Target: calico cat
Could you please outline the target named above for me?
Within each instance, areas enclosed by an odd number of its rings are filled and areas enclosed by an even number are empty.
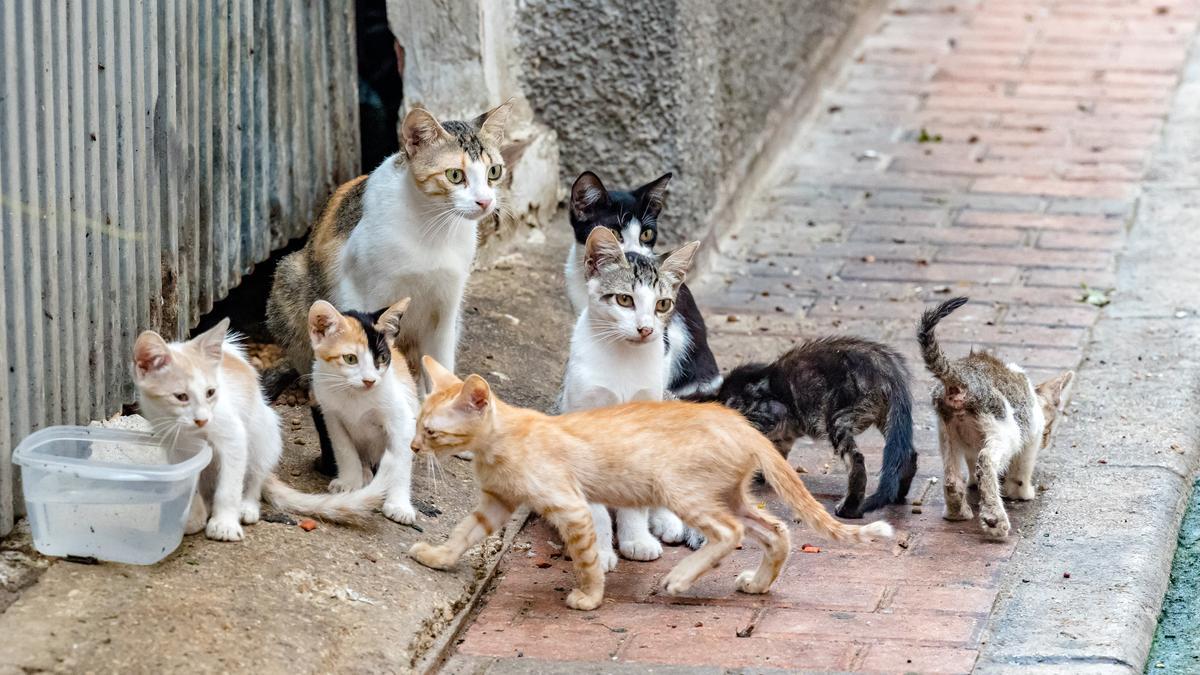
[[[289,364],[297,373],[308,374],[314,361],[306,321],[310,305],[320,299],[345,308],[377,308],[406,295],[413,298],[395,341],[399,350],[412,364],[424,353],[453,365],[459,333],[459,308],[476,249],[477,223],[502,209],[505,196],[505,164],[500,150],[510,106],[507,102],[469,122],[455,121],[440,122],[425,109],[416,108],[407,114],[401,126],[402,148],[367,176],[361,176],[337,188],[311,230],[305,248],[284,258],[277,268],[267,307],[267,324],[273,336],[287,352]],[[322,464],[328,473],[333,465],[332,448],[322,436]],[[276,372],[271,379],[282,384],[287,378]],[[319,411],[314,409],[314,421],[323,426]]]
[[[339,312],[333,305],[321,300],[314,302],[308,314],[309,331],[315,356],[312,373],[312,389],[325,417],[337,463],[337,476],[330,484],[331,490],[342,492],[354,491],[372,483],[373,476],[386,498],[381,509],[385,516],[404,525],[416,522],[410,496],[412,455],[410,447],[418,406],[415,384],[403,356],[392,344],[410,300],[406,298],[386,308],[368,315],[353,311]],[[374,466],[380,466],[379,475],[371,475]]]
[[[836,506],[836,515],[854,519],[888,504],[904,502],[917,468],[917,455],[912,442],[912,402],[908,383],[909,375],[902,356],[884,345],[856,337],[827,337],[809,341],[788,351],[771,364],[750,364],[737,367],[726,376],[715,399],[743,413],[752,424],[774,442],[785,459],[797,437],[828,438],[849,472],[846,497]],[[864,500],[867,478],[863,455],[857,448],[855,437],[873,425],[885,436],[882,466],[876,491]]]
[[[578,585],[565,599],[569,608],[592,611],[602,603],[604,584],[589,501],[624,508],[667,507],[705,535],[707,543],[677,564],[661,582],[670,595],[685,592],[703,574],[716,567],[739,546],[745,533],[765,549],[760,567],[740,573],[735,586],[744,593],[765,593],[779,574],[790,552],[790,535],[784,523],[756,507],[745,493],[752,476],[759,469],[805,524],[831,538],[857,540],[892,536],[892,527],[882,520],[861,527],[842,524],[827,513],[773,446],[738,413],[719,405],[677,401],[637,402],[553,416],[505,404],[492,393],[486,381],[476,374],[462,380],[427,356],[422,361],[434,387],[420,410],[413,450],[438,457],[466,450],[474,451],[473,467],[480,490],[480,503],[474,512],[457,525],[444,544],[434,546],[421,541],[410,548],[409,555],[422,565],[437,569],[453,568],[464,551],[504,524],[514,509],[527,504],[557,529],[574,564]]]
[[[588,298],[583,262],[583,252],[588,236],[596,227],[605,227],[616,234],[626,252],[651,255],[658,236],[658,221],[672,175],[668,173],[632,191],[608,191],[593,172],[584,172],[575,181],[571,190],[569,218],[575,235],[565,267],[568,295],[577,314],[587,306]],[[706,328],[702,315],[688,286],[684,283],[678,291],[674,313],[665,333],[668,367],[667,390],[677,397],[714,392],[720,383],[720,371],[708,345]]]
[[[607,228],[595,228],[586,240],[584,260],[588,302],[576,321],[560,402],[561,412],[571,412],[637,400],[656,401],[663,400],[668,366],[661,341],[663,332],[673,316],[676,297],[700,242],[693,242],[659,259],[624,251],[615,235]],[[617,538],[620,553],[632,560],[656,560],[663,552],[658,536],[669,543],[677,543],[689,536],[698,537],[698,533],[689,532],[677,516],[666,509],[623,508],[616,510]],[[606,504],[592,504],[602,566],[606,572],[615,568],[618,559],[612,548],[612,524]]]
[[[1038,451],[1047,446],[1064,394],[1075,373],[1067,371],[1035,387],[1021,368],[1014,364],[1006,364],[987,352],[975,352],[955,361],[948,360],[933,332],[940,321],[969,300],[959,296],[926,311],[920,320],[917,336],[926,366],[937,380],[932,390],[932,400],[938,416],[939,447],[944,465],[945,519],[950,520],[967,520],[973,517],[963,482],[962,465],[966,461],[969,476],[967,487],[978,487],[980,503],[980,526],[986,537],[1001,539],[1009,535],[1010,525],[1001,497],[1029,501],[1036,495],[1032,475]],[[1002,489],[998,478],[1004,476]]]
[[[188,535],[204,530],[209,538],[222,541],[240,541],[244,536],[242,525],[258,522],[264,482],[273,502],[282,507],[334,521],[353,522],[362,520],[380,500],[364,493],[352,499],[337,498],[304,503],[304,496],[271,476],[283,451],[279,417],[267,404],[259,388],[258,375],[228,332],[229,318],[189,341],[168,343],[154,331],[144,331],[135,341],[133,367],[141,412],[157,434],[168,439],[191,437],[206,441],[213,449],[213,460],[202,473],[184,530]]]

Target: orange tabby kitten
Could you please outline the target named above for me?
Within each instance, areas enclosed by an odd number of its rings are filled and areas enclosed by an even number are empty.
[[[837,522],[813,497],[773,445],[736,412],[720,405],[674,401],[638,402],[554,416],[505,404],[491,393],[488,383],[476,374],[461,380],[427,355],[422,361],[433,387],[418,416],[413,451],[441,456],[474,451],[473,467],[481,490],[480,505],[453,530],[447,542],[436,547],[422,541],[412,546],[409,555],[423,565],[437,569],[450,569],[467,549],[503,525],[514,509],[526,503],[557,529],[574,563],[578,585],[566,598],[568,607],[589,611],[602,603],[604,584],[589,501],[621,508],[666,507],[707,537],[707,543],[675,566],[662,581],[668,594],[681,593],[738,547],[747,533],[765,549],[759,568],[743,572],[737,579],[738,591],[765,594],[780,572],[791,550],[787,526],[750,503],[746,491],[752,476],[759,470],[805,524],[834,539],[865,540],[873,536],[891,537],[892,527],[881,520],[862,527]]]

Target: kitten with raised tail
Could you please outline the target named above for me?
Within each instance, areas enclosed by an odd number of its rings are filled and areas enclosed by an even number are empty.
[[[733,369],[724,379],[715,399],[738,411],[774,443],[785,459],[798,437],[829,440],[848,472],[847,492],[834,511],[839,517],[856,518],[889,504],[904,502],[917,469],[917,455],[912,442],[912,400],[908,384],[909,374],[902,357],[887,346],[857,337],[826,337],[808,341],[792,349],[770,364],[746,364]],[[867,475],[863,456],[854,438],[873,425],[886,437],[877,491],[866,498]]]
[[[189,535],[203,530],[210,539],[235,542],[244,538],[243,526],[259,521],[264,482],[270,492],[274,484],[282,485],[272,474],[283,451],[279,416],[268,406],[259,386],[258,375],[232,337],[227,335],[229,319],[224,319],[215,326],[189,341],[169,343],[154,331],[144,331],[135,341],[133,367],[141,414],[149,421],[155,433],[168,440],[190,437],[206,441],[213,450],[213,461],[203,470],[184,530]],[[372,498],[349,500],[333,500],[318,504],[298,504],[297,512],[339,522],[357,522],[363,519],[374,505]]]
[[[305,248],[284,258],[277,268],[267,307],[267,325],[278,343],[286,350],[290,367],[300,374],[308,374],[314,361],[307,323],[308,310],[314,301],[325,300],[337,307],[365,309],[383,307],[400,297],[413,297],[395,340],[399,350],[413,365],[422,354],[432,354],[445,363],[453,364],[459,335],[460,307],[468,275],[476,253],[477,225],[503,208],[507,181],[501,147],[510,106],[506,103],[470,121],[440,121],[421,107],[408,112],[401,126],[402,150],[384,161],[377,169],[340,186],[327,202],[309,234]],[[335,460],[328,439],[322,436],[322,466],[330,474]],[[322,426],[319,410],[314,410],[314,421]],[[283,382],[286,378],[275,372],[273,379]]]
[[[575,323],[560,402],[560,411],[569,412],[638,400],[663,401],[668,369],[662,342],[664,330],[673,317],[677,294],[700,243],[695,241],[659,258],[624,251],[615,234],[604,227],[593,229],[585,244],[584,263],[588,301]],[[645,561],[659,558],[662,553],[661,539],[673,544],[698,535],[684,526],[681,520],[667,509],[623,508],[616,510],[616,536],[620,553],[628,559]],[[612,546],[612,525],[607,504],[592,504],[601,562],[606,572],[616,567],[617,558]]]
[[[749,536],[765,550],[760,565],[737,576],[736,589],[746,593],[765,594],[783,569],[790,552],[790,535],[784,523],[757,507],[746,492],[753,475],[759,470],[805,524],[831,539],[863,541],[875,537],[891,537],[892,527],[882,520],[861,527],[836,521],[812,495],[774,447],[737,412],[720,405],[672,401],[641,401],[552,416],[503,403],[478,374],[462,380],[427,356],[422,360],[434,388],[420,410],[413,450],[440,458],[466,449],[474,452],[473,468],[480,491],[480,503],[439,546],[418,542],[408,552],[420,564],[437,569],[451,569],[466,550],[503,525],[514,510],[526,504],[557,529],[574,564],[578,586],[567,595],[566,605],[577,610],[593,610],[602,603],[605,579],[599,556],[590,503],[610,504],[618,508],[665,507],[680,515],[688,525],[701,531],[708,542],[676,565],[660,582],[668,594],[685,593],[701,575],[715,568]]]
[[[312,389],[325,417],[337,462],[337,477],[329,484],[332,491],[352,493],[368,485],[386,496],[381,509],[388,519],[404,524],[416,522],[411,499],[412,439],[418,405],[414,381],[404,357],[393,344],[410,301],[406,298],[384,309],[368,314],[352,311],[341,312],[328,302],[317,300],[308,312],[308,325],[315,356],[312,372]],[[377,466],[380,472],[373,475],[372,468]]]
[[[937,414],[939,446],[944,466],[945,519],[950,520],[968,520],[975,516],[967,500],[967,487],[978,487],[980,504],[979,523],[986,537],[1000,539],[1008,536],[1011,526],[1001,498],[1030,501],[1036,494],[1033,472],[1038,452],[1047,446],[1066,390],[1075,375],[1071,370],[1035,386],[1018,365],[1004,362],[987,352],[973,352],[952,362],[938,344],[934,331],[940,321],[969,301],[959,296],[926,311],[920,320],[917,335],[925,365],[937,380],[932,390],[932,400]],[[964,485],[962,468],[965,461],[969,478]]]
[[[586,241],[593,230],[602,227],[614,232],[626,252],[650,256],[658,237],[658,224],[672,175],[668,173],[632,191],[607,190],[596,174],[586,170],[575,181],[571,188],[569,217],[574,233],[574,240],[565,265],[568,295],[576,312],[582,312],[588,303],[587,282],[583,257]],[[668,368],[666,390],[676,397],[711,394],[721,383],[720,371],[707,341],[707,332],[703,317],[688,286],[682,283],[677,294],[674,312],[664,334]]]

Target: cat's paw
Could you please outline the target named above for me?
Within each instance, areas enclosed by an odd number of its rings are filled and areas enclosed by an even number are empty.
[[[602,549],[598,551],[598,563],[604,572],[612,572],[617,566],[619,558],[615,552],[611,549]]]
[[[416,512],[413,506],[407,502],[403,501],[385,502],[381,509],[385,517],[395,522],[405,525],[411,525],[415,523],[416,517]]]
[[[258,522],[260,518],[261,512],[260,504],[256,501],[246,500],[242,505],[239,514],[240,522],[245,525],[253,524]]]
[[[575,610],[588,611],[593,610],[600,606],[603,598],[602,592],[590,595],[579,589],[573,589],[568,595],[565,602],[568,607]]]
[[[959,506],[955,508],[948,505],[944,508],[942,517],[946,520],[951,521],[961,521],[973,519],[974,515],[971,507],[964,502]]]
[[[664,509],[656,509],[649,515],[649,526],[651,533],[665,543],[670,544],[677,544],[682,542],[686,536],[687,529],[683,522],[673,513]]]
[[[687,547],[692,550],[699,550],[706,542],[706,537],[698,530],[692,528],[688,528],[686,534],[684,542]]]
[[[982,510],[979,519],[981,529],[985,537],[992,539],[1003,539],[1007,537],[1010,531],[1010,523],[1008,517],[1002,510],[996,511]]]
[[[433,569],[446,570],[452,567],[456,561],[451,561],[444,548],[440,546],[433,546],[425,542],[417,542],[411,546],[408,553],[411,558],[422,565]]]
[[[360,474],[353,476],[339,477],[331,480],[328,486],[328,491],[336,493],[350,492],[359,489],[363,486],[362,480],[363,476]]]
[[[205,529],[206,535],[209,539],[232,542],[241,541],[244,536],[243,530],[240,524],[235,520],[230,520],[213,518],[209,520]]]
[[[662,554],[662,543],[647,534],[636,538],[619,541],[619,548],[621,555],[630,560],[645,561],[657,560]]]
[[[863,515],[861,503],[855,503],[847,504],[847,500],[844,499],[836,505],[834,512],[836,516],[848,519],[861,519]]]
[[[736,580],[735,586],[738,591],[749,594],[762,594],[768,591],[770,584],[766,584],[756,583],[755,579],[756,575],[756,570],[745,570],[739,574]]]
[[[1029,501],[1034,499],[1036,494],[1035,486],[1028,482],[1012,480],[1005,480],[1002,486],[1002,494],[1004,498],[1021,501]]]
[[[677,566],[670,571],[663,579],[661,583],[664,590],[670,595],[677,595],[685,592],[691,588],[691,581],[686,578],[684,574],[680,573]]]

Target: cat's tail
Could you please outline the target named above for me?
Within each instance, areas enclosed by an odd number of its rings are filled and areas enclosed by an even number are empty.
[[[886,421],[883,462],[876,491],[862,503],[862,512],[873,511],[889,504],[898,503],[905,499],[913,477],[916,471],[917,457],[913,444],[912,399],[906,380],[906,372],[902,371],[892,374],[889,390],[889,408]]]
[[[269,401],[275,401],[283,392],[294,384],[299,379],[300,374],[286,359],[276,364],[263,370],[261,374],[262,387],[266,396]]]
[[[861,526],[845,524],[835,519],[809,492],[794,470],[769,441],[755,432],[759,438],[754,441],[761,469],[766,480],[773,488],[792,508],[797,518],[815,530],[834,540],[869,541],[874,538],[890,538],[893,534],[893,527],[885,521],[877,521]]]
[[[925,365],[934,376],[940,379],[949,375],[951,371],[950,363],[937,341],[934,332],[936,325],[943,319],[960,307],[968,302],[968,297],[958,297],[946,301],[924,312],[918,324],[917,336]]]
[[[382,506],[392,479],[391,475],[394,462],[382,461],[378,472],[366,486],[349,492],[312,494],[296,490],[272,474],[264,482],[264,496],[271,505],[279,509],[331,522],[352,525],[364,525],[373,512]]]

